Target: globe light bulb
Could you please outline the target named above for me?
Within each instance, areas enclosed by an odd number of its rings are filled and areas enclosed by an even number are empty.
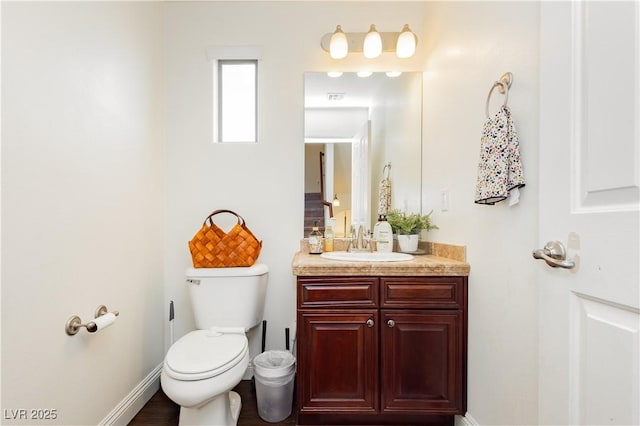
[[[398,58],[408,58],[414,55],[416,50],[416,46],[417,40],[415,35],[409,28],[408,24],[405,24],[398,38],[396,46],[396,54]]]
[[[375,58],[381,55],[382,51],[382,40],[380,35],[377,31],[373,23],[370,27],[369,31],[366,35],[364,41],[363,51],[365,57],[370,59]]]
[[[340,25],[338,25],[330,40],[329,51],[331,57],[335,59],[341,59],[346,57],[348,53],[348,41],[346,35],[343,31]]]

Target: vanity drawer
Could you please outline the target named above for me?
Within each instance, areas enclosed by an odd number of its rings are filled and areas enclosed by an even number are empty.
[[[466,290],[466,277],[383,277],[381,281],[381,307],[387,308],[450,309],[465,309],[464,303]]]
[[[378,279],[375,277],[297,277],[298,287],[297,295],[298,308],[355,307],[364,307],[369,308],[378,306]]]

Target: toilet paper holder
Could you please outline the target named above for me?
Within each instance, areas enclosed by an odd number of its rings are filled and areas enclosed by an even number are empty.
[[[71,316],[67,321],[65,325],[65,333],[72,336],[78,333],[78,332],[81,327],[85,327],[89,333],[94,333],[100,329],[101,329],[110,325],[115,321],[115,317],[119,315],[118,311],[109,312],[105,305],[99,305],[95,312],[94,319],[99,321],[92,321],[86,324],[82,324],[80,317],[76,315]],[[113,314],[112,319],[106,319],[102,321],[98,319],[108,314]]]

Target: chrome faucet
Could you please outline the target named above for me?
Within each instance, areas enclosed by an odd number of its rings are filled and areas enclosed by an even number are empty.
[[[365,229],[363,225],[359,225],[357,232],[357,234],[353,225],[351,228],[351,237],[347,251],[351,252],[358,251],[366,251],[371,252],[372,250],[368,233]]]

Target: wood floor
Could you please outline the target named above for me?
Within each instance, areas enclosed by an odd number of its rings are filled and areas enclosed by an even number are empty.
[[[161,388],[131,421],[128,426],[174,426],[178,425],[179,411],[179,407],[165,395]],[[234,390],[240,394],[242,401],[242,407],[238,421],[238,426],[274,425],[276,423],[271,423],[264,421],[259,417],[254,385],[251,380],[242,380]],[[293,407],[291,415],[287,419],[277,424],[286,425],[296,425],[295,407]]]

